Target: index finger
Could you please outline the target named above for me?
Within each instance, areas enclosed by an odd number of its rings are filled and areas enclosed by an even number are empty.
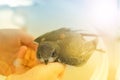
[[[28,34],[24,32],[22,32],[21,37],[21,44],[29,47],[35,50],[37,50],[38,42],[37,44],[34,40],[34,37],[33,36]]]

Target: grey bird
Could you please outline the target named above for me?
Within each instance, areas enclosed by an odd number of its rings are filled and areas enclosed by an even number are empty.
[[[35,39],[35,43],[36,41],[39,45],[37,51],[37,58],[42,62],[46,64],[50,62],[59,62],[70,65],[75,66],[80,66],[86,63],[89,59],[93,53],[96,49],[96,48],[98,41],[97,36],[95,39],[88,41],[83,37],[85,36],[81,34],[71,30],[67,28],[62,28],[55,30],[44,34]]]

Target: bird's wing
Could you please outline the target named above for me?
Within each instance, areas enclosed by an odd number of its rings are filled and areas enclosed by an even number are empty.
[[[66,39],[63,41],[61,41],[61,46],[62,50],[61,48],[60,58],[61,62],[65,63],[70,65],[79,66],[87,62],[89,58],[95,50],[96,49],[97,41],[96,39],[91,41],[86,41],[79,35],[72,37],[68,39]]]
[[[40,43],[42,41],[56,41],[62,38],[64,38],[65,34],[71,30],[67,28],[60,28],[60,29],[49,32],[45,33],[45,34],[40,36],[35,39],[36,42]]]

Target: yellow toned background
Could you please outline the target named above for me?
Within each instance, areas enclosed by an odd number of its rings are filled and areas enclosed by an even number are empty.
[[[20,27],[34,36],[37,37],[43,34],[52,30],[57,29],[63,27],[67,27],[77,29],[91,30],[91,28],[95,30],[103,40],[105,42],[100,41],[99,46],[99,48],[105,49],[107,53],[101,53],[97,52],[93,53],[93,54],[88,63],[80,67],[77,67],[67,66],[63,77],[63,80],[120,80],[120,49],[119,51],[120,45],[120,0],[9,0],[0,0],[0,28],[2,27],[6,28],[11,27],[15,28],[16,27]]]

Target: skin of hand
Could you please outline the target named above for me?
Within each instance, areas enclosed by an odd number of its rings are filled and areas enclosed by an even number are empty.
[[[0,30],[0,60],[6,62],[8,64],[14,65],[13,64],[13,62],[19,54],[19,57],[21,57],[21,55],[25,53],[26,48],[22,49],[21,50],[21,46],[26,46],[35,50],[37,49],[37,45],[38,44],[34,43],[34,39],[33,37],[29,35],[25,32],[21,30],[15,29],[4,29]],[[29,69],[21,68],[26,70],[23,70],[23,73],[19,74],[14,73],[9,75],[8,76],[6,80],[60,80],[60,77],[61,79],[63,73],[64,73],[65,66],[63,64],[57,63],[50,63],[47,65],[43,64],[39,64],[36,66],[35,66],[28,70]]]
[[[65,65],[64,65],[60,63],[56,63],[58,62],[54,63],[50,63],[46,65],[41,63],[40,63],[36,65],[31,68],[27,69],[29,68],[23,65],[19,66],[19,64],[16,68],[16,72],[13,74],[8,76],[7,79],[8,80],[61,80],[63,76],[65,69]],[[28,48],[25,46],[21,46],[20,50],[19,50],[17,58],[22,59],[23,59],[23,57],[26,52],[29,48]],[[32,60],[33,62],[33,59]]]
[[[1,29],[0,32],[0,56],[3,56],[1,57],[0,58],[0,60],[2,60],[6,62],[7,63],[11,64],[15,58],[17,54],[16,54],[19,50],[22,45],[24,45],[33,49],[37,49],[37,43],[34,42],[34,38],[30,35],[23,31],[19,29]]]
[[[38,44],[34,42],[34,37],[30,35],[26,32],[22,31],[24,30],[18,29],[1,29],[0,32],[0,45],[3,47],[0,47],[0,52],[2,49],[2,52],[5,48],[5,51],[14,51],[22,45],[24,45],[35,49],[37,45]]]
[[[63,64],[59,63],[49,63],[48,65],[42,64],[40,64],[36,66],[22,74],[17,75],[19,74],[13,74],[8,76],[6,80],[60,80],[61,79],[65,69],[65,66]]]
[[[13,63],[16,58],[18,54],[19,49],[20,51],[21,46],[26,46],[34,50],[37,50],[37,45],[38,47],[37,43],[34,42],[34,37],[30,35],[26,32],[20,29],[0,29],[0,67],[2,67],[0,70],[0,74],[7,75],[8,75],[14,72],[13,69],[14,69],[13,64]]]

